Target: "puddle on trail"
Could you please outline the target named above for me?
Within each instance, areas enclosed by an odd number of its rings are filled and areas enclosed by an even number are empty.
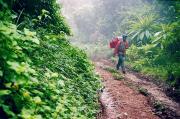
[[[116,111],[115,106],[111,97],[108,91],[108,89],[104,89],[104,90],[101,95],[100,99],[102,106],[102,112],[103,110],[102,115],[97,119],[115,119],[116,117]]]

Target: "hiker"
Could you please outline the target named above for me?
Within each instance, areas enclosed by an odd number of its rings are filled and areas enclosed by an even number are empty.
[[[121,37],[117,37],[113,42],[114,42],[114,45],[111,41],[110,46],[112,46],[112,44],[115,46],[114,49],[115,47],[114,52],[114,56],[118,55],[119,59],[118,58],[118,62],[116,66],[116,69],[119,70],[120,65],[122,69],[122,71],[125,75],[126,72],[125,71],[124,61],[125,61],[126,50],[128,47],[127,35],[122,35],[122,39]]]

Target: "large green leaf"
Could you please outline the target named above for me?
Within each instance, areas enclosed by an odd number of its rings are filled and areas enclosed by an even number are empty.
[[[15,116],[16,118],[15,114],[11,109],[11,107],[3,104],[1,105],[0,106],[1,108],[2,106],[4,113],[5,111],[7,115],[11,117],[11,116],[15,118],[16,119]]]
[[[137,31],[132,37],[132,39],[135,39],[138,35],[140,32],[141,31]]]
[[[0,77],[3,76],[3,72],[4,71],[0,70]]]
[[[36,35],[36,32],[32,32],[28,29],[24,28],[24,30],[25,38],[23,39],[31,41],[37,44],[41,43],[39,41],[39,40]]]
[[[8,95],[12,92],[10,90],[0,90],[0,96]]]
[[[142,32],[139,37],[141,41],[142,39],[143,41],[145,34],[145,32]]]
[[[150,32],[147,30],[146,31],[146,37],[149,39],[151,36]]]
[[[154,35],[155,37],[159,36],[162,32],[160,30],[158,33],[157,31]]]
[[[159,42],[160,43],[161,38],[162,40],[162,36],[159,36],[155,38],[152,42],[152,43],[156,43]]]

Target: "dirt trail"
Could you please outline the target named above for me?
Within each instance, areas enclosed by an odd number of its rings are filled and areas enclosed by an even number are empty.
[[[101,114],[96,118],[101,119],[157,119],[161,118],[159,117],[154,113],[154,109],[149,101],[149,97],[147,97],[141,94],[136,90],[126,84],[127,82],[131,82],[132,84],[136,86],[140,86],[148,90],[148,94],[149,92],[153,98],[153,99],[158,100],[164,102],[169,106],[170,106],[172,110],[176,112],[180,109],[178,104],[169,99],[155,84],[142,80],[137,77],[132,73],[128,72],[125,76],[125,81],[114,80],[114,79],[111,73],[105,70],[105,67],[111,67],[114,65],[113,64],[105,60],[100,60],[102,61],[97,61],[95,62],[96,68],[96,70],[102,78],[103,85],[105,86],[104,90],[100,98],[100,100],[102,104],[102,110]],[[172,117],[166,115],[166,117],[162,117],[162,118],[172,119],[170,118]],[[179,119],[179,117],[174,117],[173,119]]]

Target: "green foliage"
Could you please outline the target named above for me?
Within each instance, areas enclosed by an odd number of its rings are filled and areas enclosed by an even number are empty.
[[[71,46],[65,37],[70,34],[70,30],[59,11],[60,10],[55,0],[51,1],[45,0],[17,0],[4,2],[0,0],[0,18],[2,18],[0,22],[0,71],[0,118],[6,119],[11,118],[15,119],[19,118],[28,119],[49,119],[51,118],[56,119],[58,118],[91,119],[95,118],[98,109],[97,96],[97,91],[100,87],[99,77],[94,74],[92,65],[87,58],[85,53],[77,48]]]
[[[161,103],[163,102],[157,101],[155,101],[153,105],[156,110],[156,114],[161,115],[164,111],[165,113],[165,106]]]
[[[111,61],[112,63],[116,63],[117,62],[117,58],[115,57],[111,57]]]
[[[132,42],[133,42],[139,46],[145,45],[145,44],[149,43],[154,31],[155,23],[155,19],[156,19],[155,15],[149,14],[151,15],[140,16],[142,17],[137,17],[137,20],[130,22],[131,25],[130,32],[129,34],[133,36],[131,38]]]
[[[119,73],[116,69],[109,67],[107,67],[104,69],[112,73]]]
[[[117,73],[112,73],[113,77],[117,80],[121,80],[125,78],[121,75],[123,74]]]
[[[15,11],[18,17],[15,19],[17,24],[21,28],[28,26],[30,28],[36,29],[38,30],[40,28],[44,28],[45,31],[49,33],[59,34],[62,33],[69,35],[72,33],[70,33],[70,29],[69,27],[66,23],[63,16],[59,14],[61,14],[59,5],[56,2],[56,0],[50,0],[52,1],[46,0],[17,0],[10,2],[13,4],[7,4],[13,9],[11,10]],[[20,17],[19,19],[17,18]]]
[[[167,45],[174,42],[173,28],[174,30],[175,26],[173,25],[168,24],[166,25],[167,24],[162,24],[161,27],[161,31],[160,31],[154,34],[156,35],[154,35],[155,39],[151,42],[157,47],[160,47],[162,49],[167,48]],[[172,40],[167,40],[170,39]]]
[[[24,101],[23,100],[23,98],[20,98],[23,89],[25,85],[31,82],[31,79],[35,78],[36,72],[31,66],[32,62],[28,54],[33,52],[38,46],[39,42],[39,40],[37,37],[35,32],[31,32],[30,30],[26,29],[22,31],[18,30],[17,29],[16,25],[6,22],[1,22],[0,25],[1,26],[0,31],[0,55],[1,53],[0,60],[1,60],[0,67],[1,71],[0,82],[0,93],[1,91],[0,97],[1,107],[4,112],[7,116],[12,117],[10,116],[17,117],[14,112],[14,111],[18,113],[19,113],[23,105],[18,102]],[[9,105],[13,105],[14,107],[13,108]]]
[[[167,2],[161,2],[165,4],[165,7],[161,5],[159,0],[158,4],[154,5],[154,10],[156,14],[152,16],[151,14],[146,14],[146,16],[141,16],[138,21],[138,23],[136,19],[131,20],[133,21],[130,30],[129,29],[130,34],[130,38],[132,41],[133,45],[128,49],[127,53],[127,57],[129,65],[136,71],[142,72],[145,74],[154,76],[158,79],[164,80],[168,80],[169,74],[171,74],[176,78],[169,81],[172,83],[169,83],[171,87],[176,87],[174,90],[178,91],[180,89],[179,84],[179,77],[180,71],[178,66],[179,66],[180,53],[179,30],[179,22],[178,15],[176,12],[180,11],[179,10],[176,5],[180,3],[175,1],[171,2],[165,1]],[[176,93],[175,97],[179,97],[180,94]],[[163,13],[162,12],[166,11],[166,13],[161,14]],[[173,19],[177,19],[176,21]],[[147,35],[146,31],[148,31]],[[158,16],[156,17],[153,16]],[[150,36],[149,38],[147,37]],[[140,45],[139,43],[140,40]]]
[[[42,47],[40,51],[36,51],[34,56],[33,56],[35,63],[39,68],[39,73],[43,75],[43,73],[47,70],[43,68],[47,68],[55,72],[60,72],[61,74],[60,79],[62,78],[62,80],[50,81],[50,82],[45,81],[44,84],[47,84],[48,82],[53,86],[53,81],[54,85],[58,84],[54,91],[55,93],[55,97],[56,97],[52,104],[50,102],[49,104],[53,105],[55,104],[53,103],[58,101],[58,95],[62,96],[66,96],[65,97],[66,102],[61,102],[61,98],[58,105],[63,108],[65,112],[57,112],[54,117],[60,118],[58,117],[67,118],[75,117],[78,118],[91,118],[95,117],[96,111],[98,105],[95,103],[97,98],[96,94],[96,90],[100,87],[99,84],[98,78],[92,72],[93,67],[91,65],[87,59],[86,60],[86,55],[81,51],[75,48],[71,47],[67,41],[60,40],[56,39],[58,40],[47,42],[42,42]],[[47,118],[53,116],[51,115],[53,111],[51,108],[52,111],[48,114],[46,113]],[[39,77],[42,83],[44,81],[44,77]],[[42,91],[45,95],[48,89]],[[53,92],[49,91],[50,92],[52,93],[47,94],[47,96],[51,96]],[[51,75],[47,73],[47,74],[44,75],[51,76]],[[59,89],[58,93],[56,94],[57,89]],[[45,39],[43,40],[47,40],[49,39]],[[39,54],[44,54],[42,55]]]
[[[124,79],[124,78],[121,73],[117,70],[113,68],[109,67],[105,68],[105,70],[109,71],[111,74],[112,72],[112,76],[117,80],[121,80]]]

